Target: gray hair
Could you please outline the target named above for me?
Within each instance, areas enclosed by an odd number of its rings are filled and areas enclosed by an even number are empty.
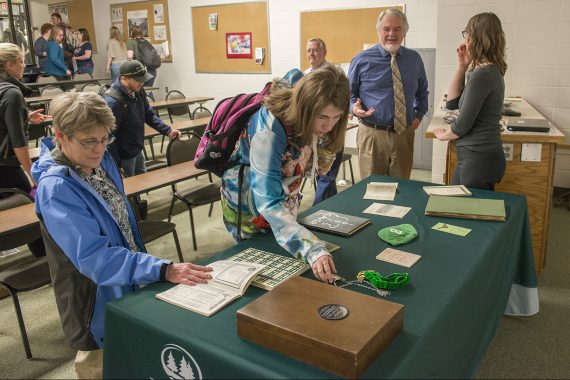
[[[394,8],[390,8],[385,10],[381,12],[377,20],[376,24],[376,28],[377,32],[380,32],[380,29],[383,18],[387,15],[395,15],[401,18],[405,24],[405,28],[404,33],[406,34],[409,28],[409,25],[405,13],[398,9]]]
[[[307,41],[307,45],[312,42],[317,42],[319,45],[319,47],[326,51],[326,46],[325,42],[322,39],[318,38],[311,38]]]
[[[115,118],[111,110],[101,96],[95,93],[87,92],[77,92],[75,90],[59,95],[50,102],[50,112],[53,118],[53,126],[65,135],[69,137],[78,132],[85,133],[89,133],[101,127],[111,130],[115,128]]]
[[[5,64],[9,62],[15,62],[18,58],[22,57],[23,53],[22,49],[18,46],[12,43],[0,43],[0,79],[6,79],[9,74],[5,70]]]

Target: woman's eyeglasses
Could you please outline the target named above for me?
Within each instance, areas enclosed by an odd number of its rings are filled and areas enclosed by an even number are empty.
[[[80,139],[74,139],[82,146],[87,149],[91,149],[95,148],[98,144],[102,144],[105,147],[109,145],[115,141],[115,137],[114,135],[110,135],[106,137],[105,137],[100,140],[93,139],[89,139],[84,141],[78,140]]]
[[[461,33],[463,38],[465,39],[466,38],[470,35],[469,34],[466,30],[463,30]]]

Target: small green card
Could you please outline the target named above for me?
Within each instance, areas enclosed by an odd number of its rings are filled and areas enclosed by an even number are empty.
[[[445,232],[456,235],[463,236],[463,237],[467,235],[472,230],[470,229],[452,225],[445,223],[440,223],[442,222],[438,223],[434,226],[431,228],[440,231]]]

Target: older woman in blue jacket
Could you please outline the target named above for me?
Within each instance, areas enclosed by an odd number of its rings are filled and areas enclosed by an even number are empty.
[[[62,47],[60,45],[64,37],[64,30],[59,26],[54,26],[51,31],[50,38],[47,44],[47,59],[43,70],[48,74],[55,76],[57,79],[61,80],[70,79],[71,73],[65,64],[64,59],[64,55]]]
[[[207,282],[211,268],[187,263],[173,263],[147,254],[133,213],[125,195],[122,181],[116,164],[105,148],[113,139],[111,131],[115,124],[113,114],[98,94],[72,91],[62,94],[51,102],[55,139],[49,138],[44,139],[39,160],[34,164],[32,172],[38,184],[36,211],[48,234],[47,255],[50,266],[56,299],[64,332],[71,347],[78,350],[74,367],[78,378],[101,378],[105,304],[135,290],[141,285],[162,281],[192,285]]]

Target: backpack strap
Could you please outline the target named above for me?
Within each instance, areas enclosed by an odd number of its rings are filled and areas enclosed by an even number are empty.
[[[106,95],[116,100],[120,103],[122,107],[121,118],[120,123],[124,120],[128,113],[128,105],[125,98],[123,93],[117,89],[113,87],[111,87],[106,93]]]

